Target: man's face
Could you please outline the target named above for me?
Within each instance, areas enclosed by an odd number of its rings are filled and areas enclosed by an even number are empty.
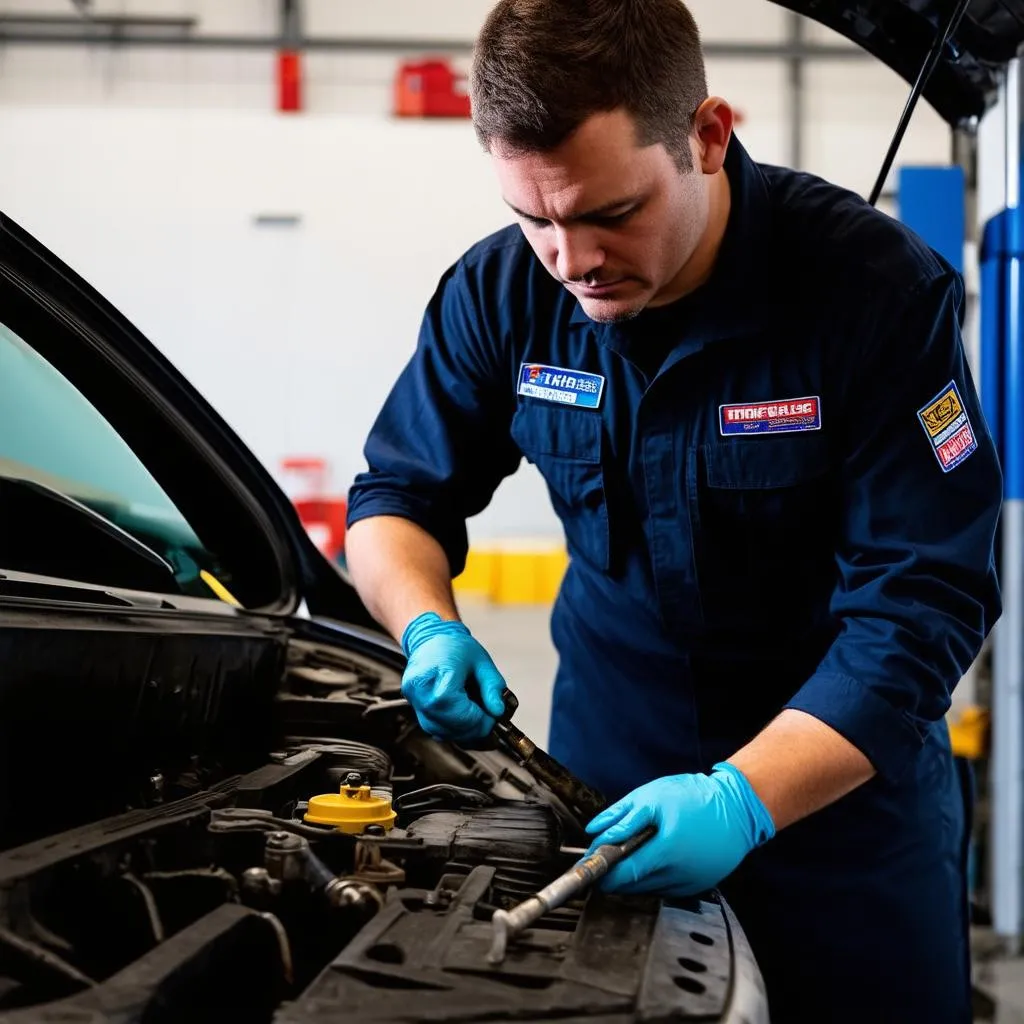
[[[634,318],[645,308],[670,302],[680,296],[679,278],[706,231],[709,209],[707,178],[694,140],[690,140],[695,169],[683,173],[663,145],[638,146],[631,116],[620,110],[591,116],[561,147],[551,152],[514,155],[503,151],[499,142],[492,146],[492,156],[505,201],[513,208],[528,242],[548,271],[578,299],[585,313],[594,321],[613,322]]]

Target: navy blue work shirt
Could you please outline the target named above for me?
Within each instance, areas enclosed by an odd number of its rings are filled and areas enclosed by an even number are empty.
[[[418,345],[384,406],[364,448],[369,467],[351,490],[349,523],[380,514],[407,517],[439,539],[457,576],[467,552],[466,519],[484,510],[497,486],[525,457],[541,471],[566,535],[571,562],[551,619],[560,661],[552,711],[551,752],[612,799],[658,775],[707,769],[758,733],[783,707],[800,709],[826,722],[862,750],[885,780],[899,780],[949,708],[951,691],[974,659],[1000,610],[992,547],[1002,492],[999,466],[962,347],[963,284],[958,274],[917,237],[852,194],[807,174],[756,164],[733,138],[726,161],[733,207],[711,280],[688,297],[615,326],[593,322],[536,258],[517,226],[499,232],[471,248],[443,277],[424,318]]]

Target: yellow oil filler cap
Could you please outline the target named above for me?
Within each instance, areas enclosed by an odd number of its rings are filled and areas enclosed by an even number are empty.
[[[350,834],[359,834],[369,825],[379,825],[388,830],[393,827],[397,814],[392,810],[390,798],[373,795],[369,784],[358,787],[343,785],[339,793],[332,793],[310,797],[304,820],[311,823],[333,826],[340,831]]]

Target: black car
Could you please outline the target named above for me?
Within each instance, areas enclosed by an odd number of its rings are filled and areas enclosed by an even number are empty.
[[[180,1021],[198,1018],[295,1024],[346,1017],[359,1020],[644,1019],[765,1020],[761,980],[737,921],[715,896],[680,903],[599,896],[553,911],[511,948],[501,966],[488,963],[493,911],[517,904],[574,863],[587,843],[578,817],[501,748],[467,750],[426,737],[400,695],[401,651],[374,626],[342,575],[317,552],[283,494],[213,411],[115,310],[29,236],[5,219],[0,225],[0,823],[0,1021]]]
[[[0,217],[0,1023],[237,1021],[306,1024],[321,1021],[721,1021],[759,1024],[769,1019],[762,981],[739,922],[715,892],[688,901],[592,894],[549,914],[511,945],[503,964],[489,963],[492,913],[520,902],[574,863],[587,844],[579,814],[501,746],[466,749],[426,737],[400,695],[402,652],[377,629],[341,572],[318,553],[283,493],[215,412],[116,310],[28,234]],[[952,123],[990,103],[1000,67],[992,38],[1021,40],[1020,17],[1003,30],[1006,5],[973,0],[956,53],[942,53],[928,97]],[[849,35],[912,80],[945,6],[922,3],[824,3],[792,4]]]

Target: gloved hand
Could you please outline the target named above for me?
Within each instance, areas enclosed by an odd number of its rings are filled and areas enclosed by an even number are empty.
[[[613,868],[599,883],[605,892],[628,893],[656,892],[674,896],[692,896],[714,887],[737,867],[750,851],[775,836],[774,821],[743,774],[728,762],[714,765],[711,775],[691,774],[661,777],[636,789],[597,816],[587,826],[588,834],[598,833],[588,852],[605,843],[620,843],[651,823],[657,825],[657,834]]]
[[[400,642],[408,660],[401,687],[402,693],[416,712],[420,727],[436,738],[467,742],[481,739],[489,734],[496,720],[504,711],[503,693],[506,687],[505,681],[486,651],[472,636],[462,622],[442,620],[434,611],[416,617],[405,629]],[[467,686],[474,677],[479,687],[483,709],[467,695]]]

